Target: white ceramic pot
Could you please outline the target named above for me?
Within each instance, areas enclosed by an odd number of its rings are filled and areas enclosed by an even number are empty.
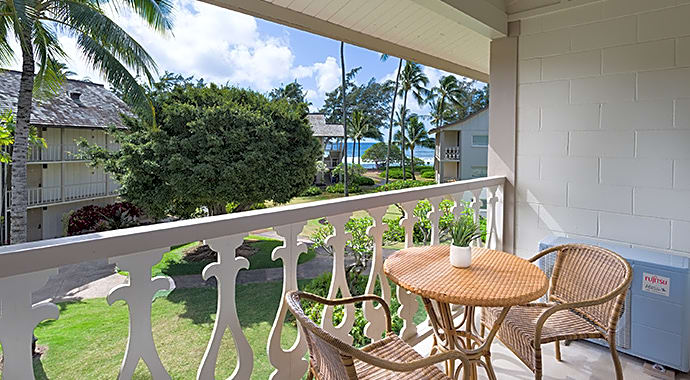
[[[466,268],[470,266],[471,262],[471,247],[462,247],[456,246],[451,244],[450,249],[450,263],[455,267],[462,268]]]

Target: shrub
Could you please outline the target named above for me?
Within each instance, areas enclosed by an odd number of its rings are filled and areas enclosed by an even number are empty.
[[[435,170],[433,166],[427,165],[416,165],[415,168],[415,172],[422,173],[428,171],[433,171]]]
[[[373,145],[366,150],[362,155],[362,160],[369,162],[374,162],[376,168],[380,170],[385,168],[386,157],[388,153],[388,148],[386,143],[380,142]],[[401,156],[400,147],[396,144],[392,144],[390,152],[391,158],[391,165],[399,164],[399,161]]]
[[[375,181],[371,178],[364,176],[357,176],[353,178],[352,179],[352,183],[361,186],[371,186],[375,185]]]
[[[435,178],[435,174],[436,174],[434,170],[428,170],[423,172],[422,171],[421,176],[422,178],[433,179]]]
[[[394,190],[398,190],[408,188],[416,187],[427,186],[435,184],[435,181],[408,180],[400,181],[396,181],[376,188],[376,191],[379,192]]]
[[[326,188],[326,192],[331,193],[344,193],[344,187],[343,183],[338,183],[329,186]],[[348,187],[348,191],[351,193],[355,193],[360,192],[360,188],[358,184],[354,183],[350,183]]]
[[[67,235],[77,235],[91,232],[111,230],[129,227],[137,225],[141,212],[136,206],[128,202],[119,202],[104,206],[90,205],[85,206],[73,212],[69,217],[67,228]]]
[[[366,172],[366,168],[359,164],[348,164],[348,176],[351,177],[355,177],[360,176],[364,173]],[[343,164],[341,163],[336,167],[331,170],[332,175],[337,176],[343,173]]]
[[[357,303],[355,311],[355,323],[350,333],[353,337],[353,345],[356,347],[361,347],[372,342],[369,338],[365,336],[364,329],[368,321],[364,317],[361,303]],[[327,297],[332,275],[329,271],[312,280],[305,286],[303,290],[323,297]],[[391,288],[391,299],[390,306],[392,317],[392,329],[398,335],[403,325],[403,320],[397,316],[397,311],[400,306],[396,296],[395,285],[389,281]],[[321,321],[321,317],[324,305],[312,302],[306,301],[303,303],[305,313],[318,325]],[[356,277],[349,285],[350,293],[354,296],[365,294],[368,276],[361,275]],[[336,306],[333,313],[333,320],[335,325],[340,324],[344,316],[344,306]],[[375,294],[381,294],[381,287],[379,282],[377,282],[374,291]]]
[[[393,167],[395,168],[389,168],[389,178],[396,179],[402,179],[403,174],[402,173],[402,168],[398,167]],[[406,168],[406,178],[412,179],[412,174],[409,168],[410,167]],[[384,178],[385,178],[385,170],[380,173],[379,172],[379,177]]]
[[[316,186],[312,186],[308,188],[303,192],[302,192],[301,196],[306,197],[310,196],[314,196],[321,195],[322,193],[322,191],[320,187]]]

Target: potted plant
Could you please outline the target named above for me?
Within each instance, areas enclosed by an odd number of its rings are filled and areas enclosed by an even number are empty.
[[[471,251],[470,244],[475,240],[481,237],[481,231],[479,225],[470,217],[458,217],[452,224],[451,229],[452,243],[450,249],[450,262],[454,267],[465,268],[470,266],[471,262]]]

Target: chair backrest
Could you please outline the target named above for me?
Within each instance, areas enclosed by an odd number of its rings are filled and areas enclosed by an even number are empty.
[[[632,270],[628,262],[612,251],[594,246],[574,244],[570,244],[556,247],[557,256],[552,275],[549,296],[552,301],[566,303],[600,299],[615,291],[616,296],[607,301],[603,301],[591,306],[576,308],[575,311],[583,315],[608,332],[615,331],[616,325],[621,314],[626,292],[632,279]]]
[[[352,357],[343,352],[342,348],[350,345],[335,337],[314,323],[304,312],[299,301],[303,298],[308,298],[308,294],[300,292],[291,292],[287,294],[286,301],[290,310],[297,320],[307,342],[312,367],[316,372],[316,378],[320,380],[357,380],[357,376]]]

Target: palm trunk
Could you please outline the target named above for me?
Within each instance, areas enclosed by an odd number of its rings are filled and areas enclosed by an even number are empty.
[[[403,100],[403,109],[401,113],[401,155],[402,175],[402,179],[406,181],[406,175],[405,154],[405,127],[406,111],[407,90],[405,90]]]
[[[357,160],[359,165],[361,165],[361,139],[358,139],[357,146]]]
[[[353,136],[352,158],[352,165],[356,164],[355,163],[355,150],[357,143],[355,138]]]
[[[411,167],[412,179],[415,180],[416,180],[415,173],[414,154],[414,145],[410,145],[411,153]]]
[[[340,48],[341,67],[342,87],[341,91],[342,99],[342,123],[344,131],[344,150],[345,154],[344,165],[344,196],[347,197],[349,193],[348,190],[348,185],[347,154],[347,135],[346,112],[346,76],[345,72],[344,49],[344,42],[341,41]]]
[[[385,169],[385,184],[389,184],[389,175],[390,157],[390,153],[392,142],[394,117],[395,109],[395,104],[396,102],[399,83],[400,72],[402,67],[402,58],[400,58],[396,77],[394,93],[393,96],[391,113],[390,120],[388,141],[387,150]]]
[[[28,138],[32,108],[32,97],[34,81],[35,64],[32,45],[29,38],[25,37],[26,44],[22,47],[22,71],[18,96],[17,117],[14,137],[15,139],[12,150],[11,179],[10,240],[11,244],[27,242],[27,166]]]

